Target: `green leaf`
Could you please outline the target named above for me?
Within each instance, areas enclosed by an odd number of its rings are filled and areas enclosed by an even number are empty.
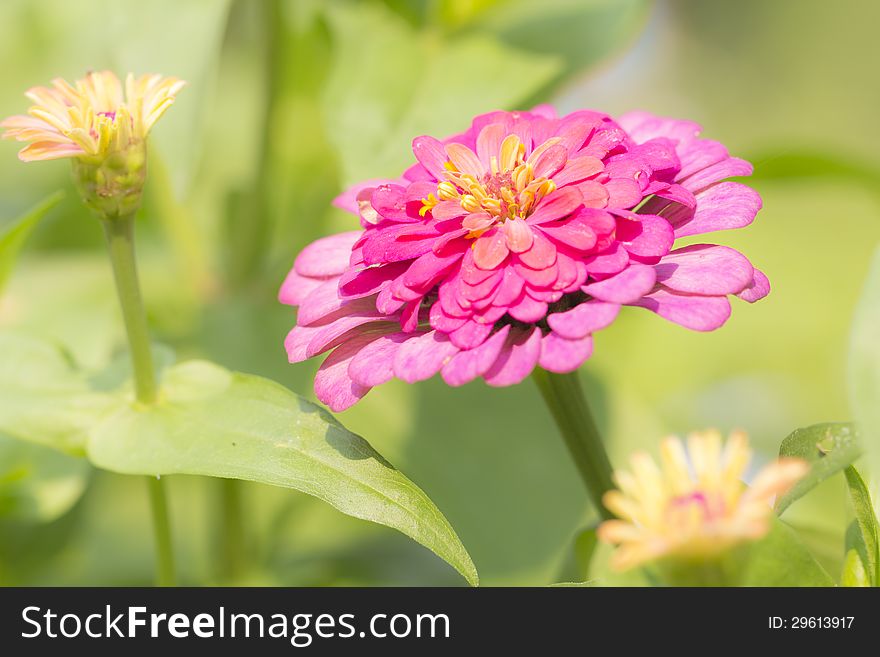
[[[380,456],[363,438],[351,433],[326,412],[268,379],[231,372],[208,362],[192,361],[170,368],[163,377],[162,400],[157,406],[145,408],[124,403],[91,433],[88,448],[89,457],[97,466],[120,473],[153,475],[188,474],[243,479],[292,488],[320,498],[345,513],[397,529],[429,549],[455,567],[473,586],[479,582],[475,567],[452,527],[426,494]]]
[[[0,332],[0,432],[17,439],[46,446],[75,455],[83,455],[89,430],[112,408],[120,403],[109,395],[93,390],[87,374],[76,367],[64,351],[54,344],[26,335],[13,332]]]
[[[29,444],[0,435],[0,518],[5,519],[45,522],[53,521],[68,511],[84,492],[91,470],[87,462],[38,445]]]
[[[590,573],[590,565],[597,546],[597,528],[593,526],[579,531],[575,536],[572,542],[572,548],[560,571],[558,579],[562,581],[579,581],[586,580]]]
[[[61,200],[63,193],[59,191],[48,197],[16,219],[0,227],[0,295],[12,271],[16,259],[27,238],[45,214]]]
[[[848,572],[862,572],[864,580],[868,586],[880,586],[880,554],[877,517],[866,484],[858,472],[852,465],[844,470],[852,504],[855,512],[855,520],[847,532],[846,541],[847,564],[844,571],[844,580]],[[854,551],[862,565],[860,570],[850,571],[851,555]]]
[[[559,74],[564,64],[559,56],[521,52],[485,34],[470,34],[454,39],[444,39],[438,33],[415,30],[386,7],[364,3],[331,4],[326,10],[334,42],[333,66],[324,95],[327,131],[343,159],[345,182],[350,184],[359,180],[400,174],[403,168],[414,162],[410,146],[412,139],[422,133],[443,137],[464,130],[474,115],[501,108],[511,108],[527,99]]]
[[[855,315],[851,330],[848,365],[848,383],[850,403],[856,421],[862,433],[868,459],[868,473],[874,477],[880,477],[880,340],[877,335],[880,324],[880,247],[875,252],[868,276]]]
[[[790,505],[829,477],[847,467],[861,455],[862,449],[858,440],[858,434],[853,425],[844,423],[826,423],[798,429],[782,441],[779,453],[781,457],[797,457],[807,460],[811,465],[810,472],[787,493],[779,498],[776,503],[777,514],[781,515]]]
[[[840,585],[843,587],[868,587],[872,586],[870,576],[866,571],[864,561],[858,550],[855,547],[847,549],[845,556]],[[847,530],[847,544],[850,544],[850,537],[853,532],[858,533],[858,527],[856,522],[854,521]]]
[[[774,524],[767,536],[749,547],[748,560],[741,582],[741,586],[774,587],[799,586],[834,586],[833,580],[802,543],[793,529],[778,519],[774,519]]]

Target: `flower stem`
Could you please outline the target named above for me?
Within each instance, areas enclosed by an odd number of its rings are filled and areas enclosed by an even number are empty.
[[[129,216],[102,220],[116,284],[118,298],[121,308],[129,344],[137,401],[143,404],[151,404],[156,401],[157,389],[145,311],[141,296],[135,257],[134,242],[134,216]]]
[[[134,214],[102,219],[107,244],[130,350],[135,386],[136,399],[140,404],[147,405],[155,403],[157,396],[157,386],[152,357],[147,322],[139,285],[134,246]],[[157,557],[157,583],[161,586],[172,586],[175,580],[175,571],[170,528],[164,482],[157,478],[149,477],[148,482]]]
[[[577,373],[557,374],[537,367],[532,376],[539,389],[546,404],[552,415],[585,484],[596,510],[604,520],[613,516],[602,503],[602,497],[604,493],[614,487],[611,477],[612,469],[601,438],[582,390]]]
[[[175,567],[167,502],[164,482],[158,477],[147,477],[153,522],[155,547],[157,556],[156,565],[156,584],[161,587],[175,586]]]

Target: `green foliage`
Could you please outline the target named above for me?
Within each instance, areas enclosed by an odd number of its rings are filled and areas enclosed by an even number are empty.
[[[740,585],[745,586],[775,587],[796,586],[833,586],[834,582],[799,539],[795,531],[780,520],[775,520],[769,535],[748,548],[748,560]]]
[[[850,465],[844,471],[855,515],[855,519],[848,529],[846,537],[846,560],[842,581],[844,585],[880,586],[880,554],[877,516],[867,486],[858,471]]]
[[[58,203],[63,196],[63,192],[57,192],[17,218],[0,226],[0,295],[2,295],[6,283],[10,276],[17,257],[28,237],[48,211]]]
[[[787,493],[779,498],[776,503],[776,512],[781,515],[793,503],[826,479],[847,467],[861,455],[862,450],[857,433],[852,425],[840,423],[829,423],[816,425],[796,430],[782,441],[779,453],[781,457],[795,457],[807,460],[811,466],[809,473],[803,478]]]
[[[87,462],[35,444],[30,444],[0,435],[0,521],[7,520],[49,522],[66,513],[84,492],[91,470]]]
[[[475,568],[451,526],[426,494],[380,456],[363,438],[349,432],[329,414],[268,379],[230,372],[211,363],[192,361],[170,368],[163,378],[162,400],[154,409],[126,405],[107,417],[91,434],[88,446],[89,458],[100,467],[121,473],[154,475],[191,474],[243,479],[293,488],[324,500],[344,513],[398,529],[451,563],[474,586],[478,581]]]
[[[64,353],[50,344],[28,336],[0,332],[0,430],[22,440],[77,454],[85,453],[96,466],[116,472],[147,475],[192,474],[248,480],[296,489],[326,501],[344,513],[398,529],[451,563],[474,586],[479,581],[473,563],[449,523],[425,494],[383,458],[362,438],[348,431],[325,411],[267,379],[232,372],[206,362],[194,361],[168,368],[164,373],[161,403],[153,407],[140,407],[132,401],[130,381],[114,389],[112,383],[119,380],[120,366],[114,363],[107,371],[92,376],[76,367]]]

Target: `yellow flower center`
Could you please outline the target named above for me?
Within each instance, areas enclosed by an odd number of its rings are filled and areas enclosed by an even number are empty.
[[[431,194],[422,200],[421,217],[442,201],[457,201],[468,214],[486,212],[497,222],[519,218],[524,219],[532,212],[540,200],[557,189],[555,183],[547,177],[536,177],[534,163],[536,156],[559,141],[552,139],[544,143],[526,161],[524,145],[517,135],[508,135],[501,144],[499,155],[490,157],[490,170],[480,176],[462,171],[452,158],[446,162],[445,180],[439,183],[436,194]]]

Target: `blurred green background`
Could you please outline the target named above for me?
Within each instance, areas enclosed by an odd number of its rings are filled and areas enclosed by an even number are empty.
[[[634,308],[596,338],[596,355],[581,371],[617,462],[638,446],[653,450],[662,436],[706,427],[745,428],[767,461],[790,430],[816,422],[849,419],[844,382],[847,332],[871,252],[880,238],[877,40],[880,7],[857,0],[702,1],[698,0],[472,0],[468,1],[154,0],[7,0],[0,5],[0,116],[25,112],[24,90],[59,75],[71,79],[98,68],[181,76],[191,82],[153,134],[149,190],[138,228],[146,299],[156,338],[184,357],[205,356],[237,369],[270,377],[309,397],[316,363],[288,366],[281,343],[295,315],[274,300],[277,289],[298,250],[321,234],[353,228],[355,219],[329,206],[336,193],[359,179],[396,174],[411,161],[410,139],[419,134],[445,135],[462,129],[475,113],[553,102],[561,112],[587,107],[618,114],[633,108],[696,120],[735,154],[753,161],[765,208],[750,228],[718,237],[747,254],[772,279],[773,294],[755,307],[737,302],[729,325],[711,334],[694,334]],[[414,386],[389,383],[339,417],[427,492],[456,528],[486,585],[540,585],[577,576],[567,566],[573,537],[595,517],[575,471],[532,383],[495,391],[478,382],[456,390],[434,380]],[[0,437],[0,584],[148,584],[152,579],[152,543],[143,481],[93,470],[80,461]],[[124,346],[99,224],[78,205],[66,161],[27,166],[16,159],[17,143],[0,143],[0,222],[7,222],[57,188],[69,192],[35,235],[0,302],[0,327],[17,327],[61,340],[82,363],[100,366]],[[240,548],[246,556],[233,583],[292,585],[460,585],[458,576],[431,553],[391,530],[344,516],[318,501],[293,491],[243,484],[245,531]],[[226,583],[230,546],[220,540],[225,486],[217,480],[171,477],[173,521],[184,584]],[[787,513],[831,572],[839,573],[846,514],[842,483],[832,480]],[[603,551],[589,574],[601,583],[639,583],[608,574]]]

